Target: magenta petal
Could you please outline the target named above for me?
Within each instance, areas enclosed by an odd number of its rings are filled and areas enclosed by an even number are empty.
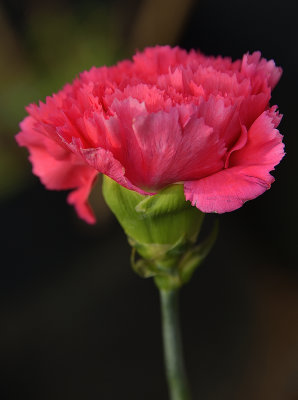
[[[205,123],[204,119],[193,116],[189,120],[183,130],[183,136],[181,141],[177,147],[177,151],[172,161],[168,175],[170,177],[172,173],[172,182],[183,181],[194,179],[198,179],[216,172],[224,167],[224,156],[226,151],[225,142],[213,129]]]
[[[245,201],[253,199],[263,193],[268,187],[261,181],[254,177],[245,176],[245,172],[238,169],[226,169],[215,174],[199,180],[197,181],[185,182],[184,187],[184,191],[186,200],[190,200],[193,206],[206,213],[216,212],[217,213],[223,213],[235,210],[243,205]]]
[[[19,145],[28,147],[30,154],[29,158],[33,166],[33,173],[38,176],[47,189],[58,190],[75,189],[68,197],[69,203],[73,204],[81,217],[89,223],[94,223],[95,219],[92,211],[88,203],[88,198],[93,183],[98,172],[84,163],[81,158],[66,149],[52,140],[48,138],[34,129],[34,121],[32,117],[27,117],[21,124],[22,131],[18,134],[16,138]]]
[[[115,158],[111,152],[102,148],[98,148],[84,149],[81,145],[80,140],[73,138],[73,142],[68,144],[71,151],[81,156],[84,161],[91,167],[96,170],[108,176],[115,181],[128,189],[136,191],[141,194],[152,194],[149,192],[145,192],[140,188],[131,183],[129,179],[126,178],[125,173],[125,169],[121,163]]]
[[[144,187],[159,188],[171,183],[170,172],[169,167],[176,153],[182,137],[181,127],[179,121],[179,114],[177,109],[173,108],[168,112],[162,111],[136,117],[133,123],[133,128],[141,155],[142,163],[141,167],[142,169],[141,182],[137,182]]]
[[[259,89],[259,87],[264,85],[265,81],[272,90],[276,85],[280,78],[282,74],[282,69],[276,66],[273,60],[268,61],[262,58],[261,57],[261,53],[257,51],[252,54],[245,54],[242,59],[241,72],[252,79],[254,86]]]
[[[254,121],[264,112],[268,105],[270,98],[271,93],[269,89],[265,89],[264,92],[249,96],[244,98],[241,104],[240,109],[240,120],[248,129]]]
[[[241,125],[241,131],[240,135],[235,143],[231,149],[227,152],[226,157],[225,164],[225,168],[227,168],[229,167],[230,159],[231,155],[236,151],[240,150],[241,149],[246,145],[247,141],[248,133],[246,127],[243,125]]]
[[[230,157],[229,164],[230,167],[241,166],[253,167],[257,169],[257,176],[262,179],[269,180],[273,177],[268,173],[273,170],[276,165],[280,162],[284,155],[284,145],[282,142],[282,136],[276,128],[281,120],[281,118],[274,105],[271,109],[264,112],[257,118],[248,131],[246,145],[237,151],[233,152]]]
[[[184,191],[186,200],[190,200],[193,206],[195,206],[202,211],[206,213],[216,212],[217,213],[223,213],[235,210],[242,206],[247,201],[257,197],[267,190],[270,186],[263,181],[253,176],[246,175],[246,171],[241,168],[237,167],[235,168],[223,170],[215,174],[197,181],[184,182]]]
[[[205,123],[213,128],[215,135],[220,137],[225,143],[228,149],[237,139],[241,130],[239,120],[239,113],[237,109],[236,104],[225,104],[224,98],[219,98],[211,95],[207,101],[202,100],[198,108],[198,115],[204,118]]]
[[[247,201],[256,198],[270,188],[271,184],[274,180],[270,173],[283,157],[284,153],[282,140],[282,136],[275,128],[280,119],[274,108],[263,113],[254,123],[248,131],[247,141],[246,145],[239,150],[235,150],[231,155],[228,168],[200,180],[185,182],[184,189],[186,199],[191,201],[192,204],[204,212],[213,212],[222,213],[232,211],[240,207]]]
[[[141,194],[151,194],[144,191],[140,188],[131,183],[129,179],[125,175],[125,169],[121,163],[113,157],[112,153],[106,150],[99,148],[95,149],[82,149],[81,153],[84,159],[87,163],[98,171],[108,176],[115,181],[128,189],[133,190]]]
[[[92,170],[93,174],[88,177],[84,183],[82,183],[78,189],[73,191],[69,194],[67,198],[67,202],[75,207],[77,214],[84,220],[88,223],[93,224],[97,221],[92,210],[88,202],[88,198],[93,185],[97,175],[97,171]]]

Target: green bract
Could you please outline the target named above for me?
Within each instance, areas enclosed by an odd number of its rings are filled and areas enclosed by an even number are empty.
[[[195,246],[195,242],[199,233],[203,220],[204,214],[185,200],[183,185],[177,184],[171,185],[161,190],[155,195],[144,196],[125,188],[106,176],[103,177],[103,193],[105,200],[123,228],[133,249],[132,254],[132,266],[137,273],[144,277],[154,276],[158,286],[164,289],[169,288],[179,287],[189,280],[194,270],[207,253],[208,248],[212,246],[215,236],[215,232],[208,238],[208,242],[200,246]],[[136,261],[135,258],[136,251],[142,257]]]

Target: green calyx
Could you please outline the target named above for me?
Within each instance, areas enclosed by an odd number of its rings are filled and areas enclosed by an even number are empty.
[[[183,185],[175,184],[164,188],[155,195],[144,196],[123,187],[105,175],[103,181],[103,194],[106,202],[123,228],[133,249],[131,260],[133,269],[142,277],[154,277],[157,286],[163,289],[171,289],[180,287],[189,280],[196,268],[205,257],[215,241],[217,228],[215,228],[205,243],[195,247],[195,243],[204,218],[204,214],[185,200]],[[136,261],[136,251],[140,257]]]

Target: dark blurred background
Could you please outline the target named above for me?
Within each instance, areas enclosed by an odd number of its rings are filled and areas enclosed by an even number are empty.
[[[24,106],[58,90],[80,72],[93,66],[110,65],[147,45],[168,44],[201,49],[204,53],[239,58],[247,51],[260,50],[266,59],[273,58],[284,70],[284,74],[273,94],[272,104],[277,104],[284,117],[279,129],[285,138],[287,155],[275,172],[276,182],[268,192],[235,212],[220,216],[220,234],[215,248],[189,284],[181,291],[181,314],[187,366],[195,400],[298,400],[298,349],[297,192],[298,105],[297,4],[295,0],[251,0],[247,2],[232,0],[150,0],[136,1],[54,0],[50,2],[2,0],[0,6],[0,217],[1,224],[0,398],[4,400],[29,398],[33,400],[97,399],[164,400],[167,396],[162,356],[158,294],[151,280],[142,280],[131,271],[129,263],[130,250],[122,231],[102,200],[99,183],[91,197],[98,216],[98,223],[92,227],[79,220],[65,201],[66,193],[47,191],[32,174],[26,150],[17,147],[13,136],[18,132],[18,124],[26,115]]]

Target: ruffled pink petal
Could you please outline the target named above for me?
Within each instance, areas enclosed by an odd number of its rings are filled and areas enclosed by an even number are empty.
[[[203,86],[207,96],[211,94],[216,95],[220,95],[224,97],[234,98],[247,95],[250,91],[250,83],[249,79],[243,79],[240,81],[237,77],[236,73],[230,74],[225,71],[218,71],[211,66],[207,68],[202,66],[198,66],[196,71],[194,74],[194,82]]]
[[[117,98],[112,104],[111,109],[115,115],[107,119],[103,118],[101,114],[95,114],[89,118],[84,118],[84,126],[88,134],[98,138],[99,147],[86,147],[79,138],[73,137],[70,142],[68,134],[65,134],[64,128],[59,128],[58,131],[61,141],[71,152],[75,154],[91,167],[106,175],[128,189],[136,191],[142,194],[153,193],[142,190],[145,185],[139,186],[134,183],[137,181],[137,174],[142,172],[141,163],[142,163],[141,154],[138,141],[133,128],[133,121],[139,116],[143,114],[147,114],[145,105],[134,99],[130,98],[121,102]]]
[[[237,104],[226,104],[223,98],[217,97],[211,95],[206,102],[203,98],[198,108],[198,116],[204,119],[205,123],[209,126],[213,128],[214,133],[216,136],[220,136],[221,139],[225,144],[228,149],[238,138],[241,130],[240,126],[239,113],[237,108]]]
[[[238,151],[233,152],[230,157],[229,166],[230,167],[241,165],[252,167],[253,166],[258,168],[258,177],[265,180],[269,180],[273,177],[268,173],[275,168],[273,167],[278,164],[284,155],[284,144],[281,142],[283,137],[276,128],[280,124],[281,116],[277,111],[277,107],[273,106],[268,110],[261,114],[252,125],[248,132],[246,145]]]
[[[223,170],[205,178],[195,181],[184,182],[184,189],[186,200],[190,200],[193,205],[204,212],[213,212],[222,213],[232,211],[240,207],[247,201],[257,197],[266,191],[274,180],[270,173],[280,161],[284,155],[282,137],[276,128],[280,120],[279,116],[276,112],[276,106],[270,110],[263,113],[253,124],[248,132],[245,146],[233,152],[230,157],[229,168]]]
[[[33,166],[33,173],[38,176],[47,189],[58,190],[77,189],[69,195],[69,202],[74,205],[79,215],[86,221],[90,223],[94,223],[95,219],[94,215],[88,203],[88,197],[92,187],[95,178],[98,172],[84,163],[81,158],[69,151],[65,150],[65,148],[35,130],[35,123],[33,117],[27,117],[21,124],[22,131],[15,137],[20,146],[26,146],[29,150],[30,155],[29,158]]]
[[[128,189],[133,190],[141,194],[152,194],[152,192],[147,192],[136,186],[126,177],[125,170],[123,166],[118,160],[114,158],[113,154],[109,151],[102,148],[83,149],[80,140],[73,139],[73,142],[67,144],[71,151],[80,156],[92,169],[102,173],[108,176],[115,181]]]
[[[197,181],[185,182],[184,189],[186,200],[190,200],[193,206],[195,206],[203,212],[208,213],[214,212],[217,213],[223,213],[235,210],[242,206],[247,200],[253,199],[265,192],[270,186],[263,181],[253,176],[246,175],[248,171],[244,168],[239,167],[235,167],[232,169],[223,170],[215,174]]]
[[[206,56],[199,51],[191,50],[189,54],[189,62],[194,65],[196,71],[197,64],[201,65],[205,67],[211,67],[218,71],[225,72],[232,74],[235,72],[239,71],[239,69],[241,64],[241,60],[237,60],[233,62],[231,58],[229,57],[215,56],[217,57],[211,56]]]
[[[68,203],[74,206],[79,217],[86,221],[87,223],[94,224],[96,221],[94,214],[88,202],[89,195],[92,189],[94,183],[98,174],[96,170],[92,170],[92,173],[80,176],[81,183],[78,189],[74,190],[68,195],[67,200]]]
[[[282,74],[282,68],[276,66],[273,60],[268,61],[261,57],[261,52],[255,52],[252,54],[246,54],[243,56],[241,68],[241,73],[249,77],[252,81],[254,89],[254,93],[256,93],[264,88],[266,84],[272,89],[276,86]]]
[[[271,94],[270,90],[267,88],[261,93],[245,97],[241,103],[239,111],[239,117],[242,124],[249,128],[254,121],[265,111],[269,102]]]
[[[166,74],[171,66],[181,65],[186,65],[188,60],[188,56],[186,51],[177,47],[171,48],[168,46],[157,46],[152,48],[146,48],[143,53],[138,53],[133,57],[135,69],[136,73],[141,77],[145,77],[146,81],[156,82],[156,76],[163,74]]]
[[[246,128],[245,125],[241,124],[241,132],[237,140],[232,147],[227,153],[226,155],[225,166],[226,170],[229,166],[230,162],[230,158],[233,153],[241,149],[246,145],[247,141],[248,133]]]
[[[224,157],[226,150],[225,142],[213,128],[207,124],[204,118],[200,118],[194,113],[183,128],[182,137],[178,143],[176,152],[170,164],[169,171],[165,174],[172,179],[170,183],[202,178],[222,169],[224,164]]]
[[[226,148],[225,143],[220,137],[218,132],[214,132],[212,128],[204,123],[204,119],[197,116],[198,108],[191,105],[186,105],[171,108],[167,111],[161,111],[154,113],[147,113],[144,106],[132,99],[113,104],[113,109],[117,115],[109,120],[117,117],[118,129],[122,134],[118,132],[117,136],[121,138],[121,153],[119,157],[124,154],[126,158],[121,158],[121,164],[126,168],[125,176],[136,186],[145,189],[157,190],[169,184],[188,179],[195,179],[215,172],[223,168],[223,160]],[[117,154],[116,149],[112,149],[113,154]],[[119,183],[119,178],[115,179]]]
[[[146,108],[145,103],[141,103],[137,100],[130,97],[122,101],[115,99],[111,107],[114,114],[105,124],[110,135],[111,134],[113,138],[117,138],[120,147],[110,149],[116,159],[122,164],[125,169],[125,176],[138,187],[143,171],[143,165],[142,152],[140,148],[140,144],[136,136],[133,126],[137,118],[142,115],[148,115]],[[143,187],[146,185],[141,185],[139,186]]]
[[[158,88],[157,86],[149,85],[151,86],[141,83],[134,85],[128,85],[123,91],[117,90],[113,93],[104,97],[108,102],[108,103],[112,104],[114,99],[122,101],[130,97],[139,101],[139,103],[145,103],[148,112],[156,112],[167,108],[173,104],[170,98],[165,98],[165,91]]]
[[[142,163],[142,171],[139,184],[145,187],[158,189],[171,183],[171,172],[170,165],[174,156],[177,151],[182,136],[181,127],[179,123],[179,114],[177,109],[173,108],[169,112],[161,111],[156,113],[144,114],[137,117],[133,123],[133,128],[138,145],[141,153]]]

